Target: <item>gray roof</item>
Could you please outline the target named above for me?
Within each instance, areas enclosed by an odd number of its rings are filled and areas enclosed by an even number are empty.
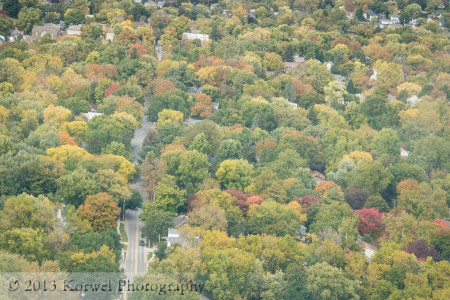
[[[24,33],[24,32],[19,30],[16,28],[13,30],[9,32],[10,36],[23,35]]]
[[[81,27],[84,25],[81,24],[79,25],[70,25],[67,29],[67,31],[71,30],[76,31],[81,31]]]
[[[47,23],[43,25],[37,25],[33,27],[32,32],[33,35],[37,34],[48,33],[52,35],[57,35],[60,33],[61,29],[62,28],[58,25],[50,23]]]

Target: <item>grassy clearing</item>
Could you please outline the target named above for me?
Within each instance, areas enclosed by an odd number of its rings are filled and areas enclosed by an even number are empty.
[[[150,252],[147,254],[147,260],[148,262],[151,258],[153,254],[154,253]]]
[[[120,229],[120,233],[122,238],[122,242],[128,242],[128,238],[125,230],[125,225],[122,223],[121,222],[119,229]]]

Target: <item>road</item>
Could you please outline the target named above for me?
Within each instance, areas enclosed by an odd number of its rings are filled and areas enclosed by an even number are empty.
[[[128,237],[128,246],[126,258],[126,262],[125,266],[127,279],[133,281],[135,275],[141,275],[146,273],[147,269],[146,254],[144,246],[139,246],[140,235],[143,224],[139,219],[140,211],[135,211],[127,210],[126,215],[125,229]]]
[[[146,273],[147,269],[147,260],[146,247],[138,245],[141,238],[141,230],[144,224],[140,221],[139,216],[142,211],[140,210],[136,211],[126,210],[125,226],[125,230],[128,237],[128,245],[125,263],[125,270],[127,279],[132,281],[136,275],[142,275]],[[133,138],[131,142],[132,148],[131,154],[133,158],[133,163],[139,164],[140,160],[139,154],[142,149],[144,140],[151,125],[144,116],[141,122],[142,127],[135,130]],[[131,184],[131,189],[136,189],[141,193],[143,200],[143,204],[145,204],[147,200],[147,195],[144,189],[144,183],[141,177],[135,182]],[[156,47],[158,59],[160,62],[163,55],[160,43]],[[144,105],[144,112],[146,111],[149,103],[148,97],[147,96]],[[126,293],[123,298],[126,299]]]
[[[125,224],[125,228],[128,238],[128,246],[125,264],[125,270],[127,278],[132,281],[135,275],[141,275],[146,273],[147,269],[147,265],[146,248],[143,246],[139,246],[139,241],[141,238],[141,231],[143,224],[138,217],[142,210],[135,211],[127,210],[126,213]],[[138,164],[140,159],[139,152],[142,150],[143,142],[147,134],[150,125],[145,116],[141,121],[142,127],[135,130],[134,136],[131,142],[133,149],[131,152],[135,164]],[[143,198],[143,204],[145,204],[147,196],[144,189],[144,181],[139,177],[138,180],[131,184],[131,188],[139,191]],[[148,99],[146,96],[144,107],[144,111],[146,110],[148,103]]]

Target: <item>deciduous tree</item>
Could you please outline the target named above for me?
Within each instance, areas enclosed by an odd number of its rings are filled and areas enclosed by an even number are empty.
[[[93,230],[98,232],[111,229],[117,226],[116,222],[120,209],[117,204],[109,194],[103,192],[93,195],[87,196],[83,204],[78,207],[77,213],[83,218],[87,219],[91,223]]]

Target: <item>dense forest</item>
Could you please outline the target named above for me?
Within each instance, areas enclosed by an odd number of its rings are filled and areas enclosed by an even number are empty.
[[[135,279],[139,283],[196,281],[206,283],[202,293],[209,299],[445,299],[450,295],[450,229],[449,225],[450,183],[450,103],[450,13],[447,0],[317,0],[167,1],[163,2],[120,0],[2,0],[0,18],[0,272],[106,272],[124,275],[120,263],[125,246],[117,222],[124,209],[142,209],[142,238],[149,240],[154,251],[146,274]],[[151,123],[137,162],[132,158],[132,137],[144,116]],[[128,299],[178,299],[172,294],[162,295],[136,292],[128,294]],[[140,178],[145,182],[146,202],[130,185]],[[168,228],[176,228],[182,242],[168,246]],[[178,228],[174,222],[179,217],[186,221]]]

